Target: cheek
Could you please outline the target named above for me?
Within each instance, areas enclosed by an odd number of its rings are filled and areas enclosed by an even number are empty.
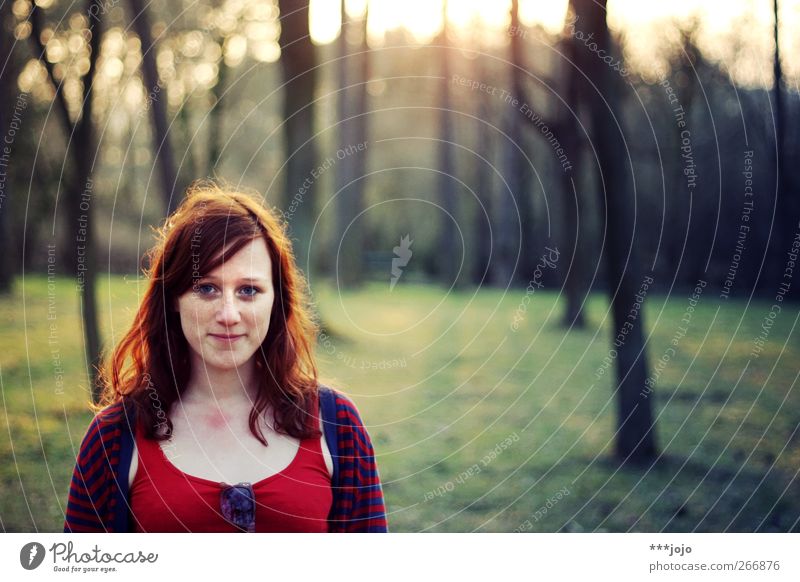
[[[272,324],[271,317],[270,319],[271,310],[267,310],[266,314],[262,314],[259,318],[258,323],[258,330],[262,343],[267,336],[269,329]]]
[[[270,311],[269,307],[265,309],[260,307],[260,308],[248,310],[246,315],[251,324],[258,327],[259,331],[264,331],[260,328],[268,326],[270,319]]]
[[[197,335],[198,329],[207,319],[208,315],[202,305],[191,304],[188,302],[180,306],[179,312],[182,329],[187,337]]]

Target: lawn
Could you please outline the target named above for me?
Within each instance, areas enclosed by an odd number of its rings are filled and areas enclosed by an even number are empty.
[[[620,467],[612,458],[616,411],[609,362],[610,317],[606,297],[595,293],[586,304],[587,328],[567,330],[559,325],[563,304],[557,293],[536,290],[520,312],[524,289],[447,291],[435,286],[372,284],[358,291],[343,293],[323,286],[314,298],[326,326],[317,352],[323,379],[348,393],[358,405],[376,448],[392,531],[483,531],[799,531],[800,514],[800,396],[796,387],[800,346],[795,329],[800,312],[795,305],[784,304],[757,359],[750,354],[772,302],[718,299],[718,291],[706,288],[687,325],[681,322],[689,305],[687,294],[648,295],[644,309],[648,359],[656,385],[651,397],[657,419],[658,462],[647,468]],[[77,447],[90,418],[75,282],[61,278],[49,289],[45,276],[18,278],[12,296],[0,299],[0,425],[0,526],[5,531],[58,531],[61,527],[67,488]],[[99,296],[103,336],[108,343],[121,336],[143,289],[135,277],[101,279]]]

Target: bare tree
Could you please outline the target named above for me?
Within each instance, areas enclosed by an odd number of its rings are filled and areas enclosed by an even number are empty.
[[[369,2],[366,2],[363,18],[357,24],[359,35],[359,42],[358,49],[354,56],[354,81],[353,144],[359,150],[347,158],[352,167],[353,189],[352,213],[355,218],[364,208],[364,194],[367,182],[366,171],[370,148],[362,149],[358,144],[367,144],[369,129],[369,106],[367,86],[371,76],[371,55],[368,44],[368,32]],[[362,254],[364,229],[357,224],[352,240],[354,263],[351,267],[354,280],[361,280],[363,276]]]
[[[587,292],[583,278],[585,270],[584,255],[580,248],[581,234],[586,235],[586,229],[582,234],[579,228],[580,220],[580,187],[576,185],[574,177],[578,173],[572,169],[566,171],[563,167],[559,174],[561,185],[562,235],[560,254],[564,259],[559,266],[562,274],[566,307],[562,321],[565,327],[584,327],[583,302]],[[580,159],[582,154],[578,120],[578,85],[576,77],[579,73],[575,66],[576,40],[570,36],[566,36],[561,43],[565,60],[563,67],[562,92],[565,102],[561,108],[561,114],[558,123],[554,128],[562,148],[572,158],[571,167],[580,167]]]
[[[455,180],[455,165],[453,153],[454,134],[451,109],[452,109],[450,90],[451,75],[450,70],[450,60],[452,56],[448,36],[447,0],[443,0],[442,5],[443,25],[437,40],[437,49],[442,80],[437,104],[439,115],[438,177],[438,194],[442,210],[436,261],[438,274],[442,283],[448,285],[457,284],[459,247],[456,225],[458,218],[458,204]]]
[[[501,119],[502,127],[504,135],[501,139],[502,163],[501,169],[503,180],[498,195],[495,199],[495,211],[494,229],[496,233],[496,259],[492,262],[491,279],[497,285],[505,287],[513,281],[522,250],[521,245],[522,222],[519,205],[523,181],[522,177],[524,160],[520,150],[522,146],[522,137],[520,111],[504,98]],[[510,8],[511,20],[508,31],[511,39],[510,46],[510,68],[511,90],[506,95],[522,101],[521,93],[522,89],[517,67],[520,59],[519,38],[514,34],[518,29],[511,28],[518,25],[518,2],[513,0]]]
[[[156,54],[157,48],[152,35],[149,16],[143,0],[129,0],[133,27],[141,42],[142,64],[142,74],[152,121],[153,151],[158,164],[161,188],[166,214],[171,214],[177,207],[179,201],[175,193],[177,182],[177,173],[169,133],[169,126],[167,118],[166,99],[160,90],[163,85],[159,77],[156,65]]]
[[[517,97],[519,102],[528,105],[527,110],[520,106],[510,114],[508,133],[521,138],[515,124],[521,123],[530,130],[537,139],[546,139],[556,152],[560,149],[572,158],[559,174],[561,186],[562,234],[559,244],[561,248],[559,255],[565,257],[558,267],[563,279],[566,308],[562,324],[569,327],[584,327],[583,302],[587,290],[584,283],[585,262],[579,246],[580,232],[578,228],[580,207],[580,191],[573,180],[575,164],[580,164],[581,152],[577,119],[579,105],[578,96],[577,72],[574,64],[576,41],[573,37],[565,37],[560,44],[567,63],[563,67],[562,78],[557,82],[552,79],[543,79],[551,86],[558,87],[565,101],[557,118],[549,118],[541,112],[532,113],[530,106],[533,102],[525,87],[523,71],[527,70],[524,63],[522,41],[524,37],[519,18],[519,1],[513,0],[511,7],[511,21],[509,27],[513,94]],[[508,159],[509,177],[520,181],[514,185],[520,193],[518,197],[519,218],[522,226],[521,244],[523,249],[533,248],[531,230],[533,223],[532,208],[528,193],[528,180],[529,173],[525,165],[525,156],[520,152],[519,157]],[[525,252],[522,266],[527,270],[533,270],[533,264],[537,259],[534,253]],[[510,232],[500,233],[501,248],[510,247]],[[507,215],[509,209],[500,207]],[[508,223],[509,217],[505,216],[503,220]]]
[[[10,2],[4,2],[0,7],[0,135],[6,135],[10,123],[11,113],[15,100],[14,90],[18,73],[12,51],[14,43],[12,34],[7,32],[13,29],[15,23]],[[8,248],[10,220],[9,214],[12,184],[10,178],[6,177],[2,185],[0,201],[0,244],[4,249]],[[0,255],[0,293],[4,294],[9,292],[12,286],[13,276],[9,253],[3,251]]]
[[[676,95],[680,105],[686,113],[687,117],[691,118],[694,107],[695,96],[698,92],[697,80],[703,63],[696,38],[698,30],[696,21],[692,21],[680,29],[680,42],[670,63],[671,75],[674,81]],[[668,268],[668,272],[678,274],[683,264],[691,270],[696,271],[705,260],[703,253],[693,253],[694,257],[686,255],[686,236],[690,226],[690,212],[686,204],[678,204],[675,199],[667,201],[665,209],[667,222],[671,227],[664,243],[664,259]],[[665,160],[667,180],[671,192],[678,192],[682,190],[685,180],[681,158],[677,155],[668,155]],[[680,152],[682,130],[669,116],[668,152]],[[686,79],[682,83],[677,79]]]
[[[279,197],[279,206],[290,215],[289,223],[299,266],[308,274],[314,262],[309,260],[310,240],[314,217],[315,194],[317,187],[314,180],[306,180],[317,166],[318,156],[314,128],[314,97],[317,73],[317,55],[309,33],[309,2],[301,0],[278,0],[281,19],[280,45],[284,95],[283,108],[285,153],[286,157],[285,186]],[[294,212],[288,212],[294,204]]]
[[[336,174],[337,212],[338,282],[341,287],[352,287],[360,283],[363,277],[363,222],[358,216],[363,211],[366,159],[369,149],[366,145],[367,135],[367,84],[370,74],[370,60],[367,39],[368,5],[363,18],[355,22],[349,20],[345,7],[345,0],[341,0],[342,25],[338,42],[339,56],[337,71],[339,79],[339,92],[337,102],[339,149],[345,153],[337,164]],[[359,39],[358,49],[351,52],[348,38],[357,35]]]
[[[781,277],[786,252],[791,248],[793,239],[799,223],[800,216],[798,212],[797,190],[793,190],[790,186],[790,168],[787,153],[789,146],[785,130],[786,115],[783,91],[783,74],[781,62],[779,27],[780,21],[778,0],[773,0],[774,24],[774,55],[773,64],[774,76],[773,95],[774,105],[775,147],[777,182],[776,194],[777,198],[777,214],[778,220],[777,237],[778,245],[771,245],[771,251],[773,268],[769,272],[774,274],[776,279]],[[800,287],[793,284],[786,293],[793,298],[800,297]]]
[[[518,268],[516,274],[512,272],[512,278],[527,282],[534,271],[539,258],[535,250],[537,237],[534,227],[532,197],[532,175],[528,153],[528,135],[522,131],[523,127],[518,116],[523,110],[525,79],[527,72],[523,57],[525,31],[522,27],[519,15],[519,0],[512,0],[510,24],[508,32],[510,38],[509,47],[511,93],[516,100],[508,104],[509,124],[506,133],[514,144],[509,152],[509,171],[514,167],[514,174],[506,177],[516,185],[512,191],[516,203],[516,210],[519,215],[514,218],[519,225],[519,237]]]
[[[93,108],[93,85],[103,32],[103,13],[102,0],[88,0],[86,7],[89,42],[89,67],[81,79],[84,91],[80,113],[75,120],[71,117],[61,81],[57,79],[53,64],[47,60],[45,47],[43,42],[44,16],[42,9],[33,4],[30,19],[32,30],[30,38],[55,90],[55,110],[62,124],[74,168],[71,178],[61,184],[67,194],[64,215],[71,245],[70,265],[77,278],[84,331],[86,364],[94,401],[99,401],[99,387],[97,380],[97,370],[100,364],[100,338],[96,302],[96,257],[93,238],[93,175],[96,159],[99,152],[95,127],[92,120]]]
[[[493,186],[494,175],[491,160],[491,141],[493,132],[489,131],[490,107],[488,96],[483,92],[477,92],[472,100],[476,105],[476,139],[475,150],[477,154],[476,167],[477,176],[475,189],[477,202],[473,222],[475,250],[471,274],[472,283],[476,285],[493,284],[491,268],[494,242],[493,237],[496,233],[491,227],[495,204]],[[479,54],[475,59],[475,79],[486,82],[487,69],[485,55]]]
[[[217,166],[221,163],[222,153],[221,145],[225,106],[224,96],[228,85],[228,77],[232,73],[224,57],[219,59],[217,80],[212,89],[212,95],[213,101],[208,116],[209,123],[208,146],[206,165],[206,171],[207,175],[213,175]],[[217,31],[212,40],[219,45],[224,55],[225,36]],[[222,4],[223,0],[216,0],[213,6],[218,7]]]
[[[645,346],[643,340],[643,309],[636,310],[637,296],[643,287],[635,238],[636,226],[628,193],[629,167],[627,163],[625,139],[620,126],[622,104],[619,77],[600,57],[600,50],[612,55],[612,45],[606,19],[606,0],[571,0],[577,17],[598,49],[597,53],[590,50],[579,50],[576,59],[583,72],[596,89],[594,95],[587,89],[582,95],[591,120],[593,140],[599,163],[607,218],[606,264],[613,315],[612,335],[615,339],[617,384],[618,424],[615,453],[624,462],[647,463],[656,457],[655,428],[652,412],[652,392],[646,390],[647,369]]]
[[[212,94],[213,102],[210,110],[208,114],[209,124],[208,147],[208,152],[206,164],[206,174],[213,175],[216,168],[221,162],[222,154],[221,144],[225,107],[225,103],[223,99],[227,86],[227,82],[230,71],[223,58],[219,61],[217,82],[212,89]],[[224,44],[224,39],[219,38],[219,42]]]

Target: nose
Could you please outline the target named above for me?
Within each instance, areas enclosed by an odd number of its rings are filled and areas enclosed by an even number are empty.
[[[230,326],[235,324],[241,321],[241,314],[234,298],[230,297],[223,299],[222,305],[221,305],[216,314],[216,318],[217,322],[223,325]]]

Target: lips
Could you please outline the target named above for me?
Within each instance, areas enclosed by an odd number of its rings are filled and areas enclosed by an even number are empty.
[[[213,338],[222,341],[231,342],[239,339],[245,336],[242,334],[235,334],[237,335],[229,334],[208,334]]]

